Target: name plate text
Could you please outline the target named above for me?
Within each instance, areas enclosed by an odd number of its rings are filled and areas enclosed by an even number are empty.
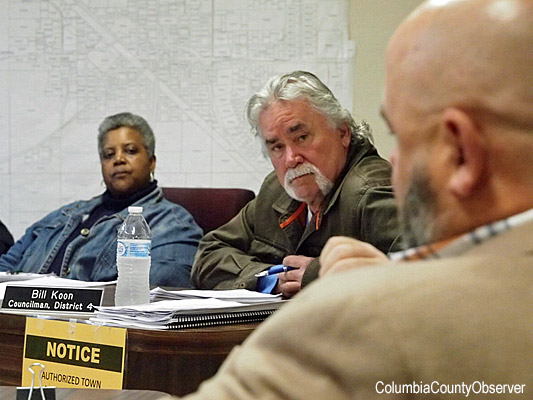
[[[2,310],[11,310],[32,311],[64,313],[95,313],[95,306],[101,306],[103,295],[103,288],[63,288],[20,286],[11,286],[7,285],[2,305]]]

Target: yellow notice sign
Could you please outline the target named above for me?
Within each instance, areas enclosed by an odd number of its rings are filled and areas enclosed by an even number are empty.
[[[74,388],[115,389],[122,389],[125,353],[126,329],[91,325],[67,321],[60,321],[27,317],[26,326],[22,381],[22,386],[30,386],[34,376],[27,367],[36,362],[43,364],[45,368],[41,374],[43,386],[50,386]],[[38,386],[38,380],[34,383]]]

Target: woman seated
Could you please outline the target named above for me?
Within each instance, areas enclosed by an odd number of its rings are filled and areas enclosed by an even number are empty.
[[[156,286],[189,287],[190,270],[202,231],[184,208],[165,199],[153,175],[156,164],[154,134],[147,122],[142,117],[128,113],[122,113],[106,117],[99,127],[98,146],[102,174],[107,190],[101,195],[86,201],[77,201],[52,212],[28,228],[25,233],[0,260],[0,271],[17,271],[47,274],[52,273],[62,277],[88,281],[109,281],[117,278],[116,257],[117,231],[128,214],[128,205],[143,206],[143,214],[152,231],[150,284]]]

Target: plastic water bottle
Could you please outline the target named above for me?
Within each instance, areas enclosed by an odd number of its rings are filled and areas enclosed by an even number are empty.
[[[115,300],[115,305],[119,306],[149,303],[150,288],[149,287],[149,276],[151,261],[150,251],[151,241],[151,232],[147,223],[142,214],[142,207],[130,206],[128,209],[129,214],[119,229],[117,239],[117,259],[118,279],[116,287]]]

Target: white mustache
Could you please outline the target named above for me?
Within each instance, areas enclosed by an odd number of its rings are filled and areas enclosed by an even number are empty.
[[[285,176],[285,186],[289,185],[295,179],[301,176],[308,174],[318,175],[320,173],[316,167],[312,164],[307,162],[294,168],[288,169]]]
[[[329,193],[333,186],[333,182],[332,182],[324,176],[316,166],[308,162],[304,162],[306,163],[301,164],[294,168],[288,169],[285,175],[284,180],[284,187],[288,195],[293,198],[299,201],[303,201],[305,200],[296,195],[293,185],[292,187],[292,181],[297,178],[304,175],[312,174],[314,178],[317,185],[324,196]]]

